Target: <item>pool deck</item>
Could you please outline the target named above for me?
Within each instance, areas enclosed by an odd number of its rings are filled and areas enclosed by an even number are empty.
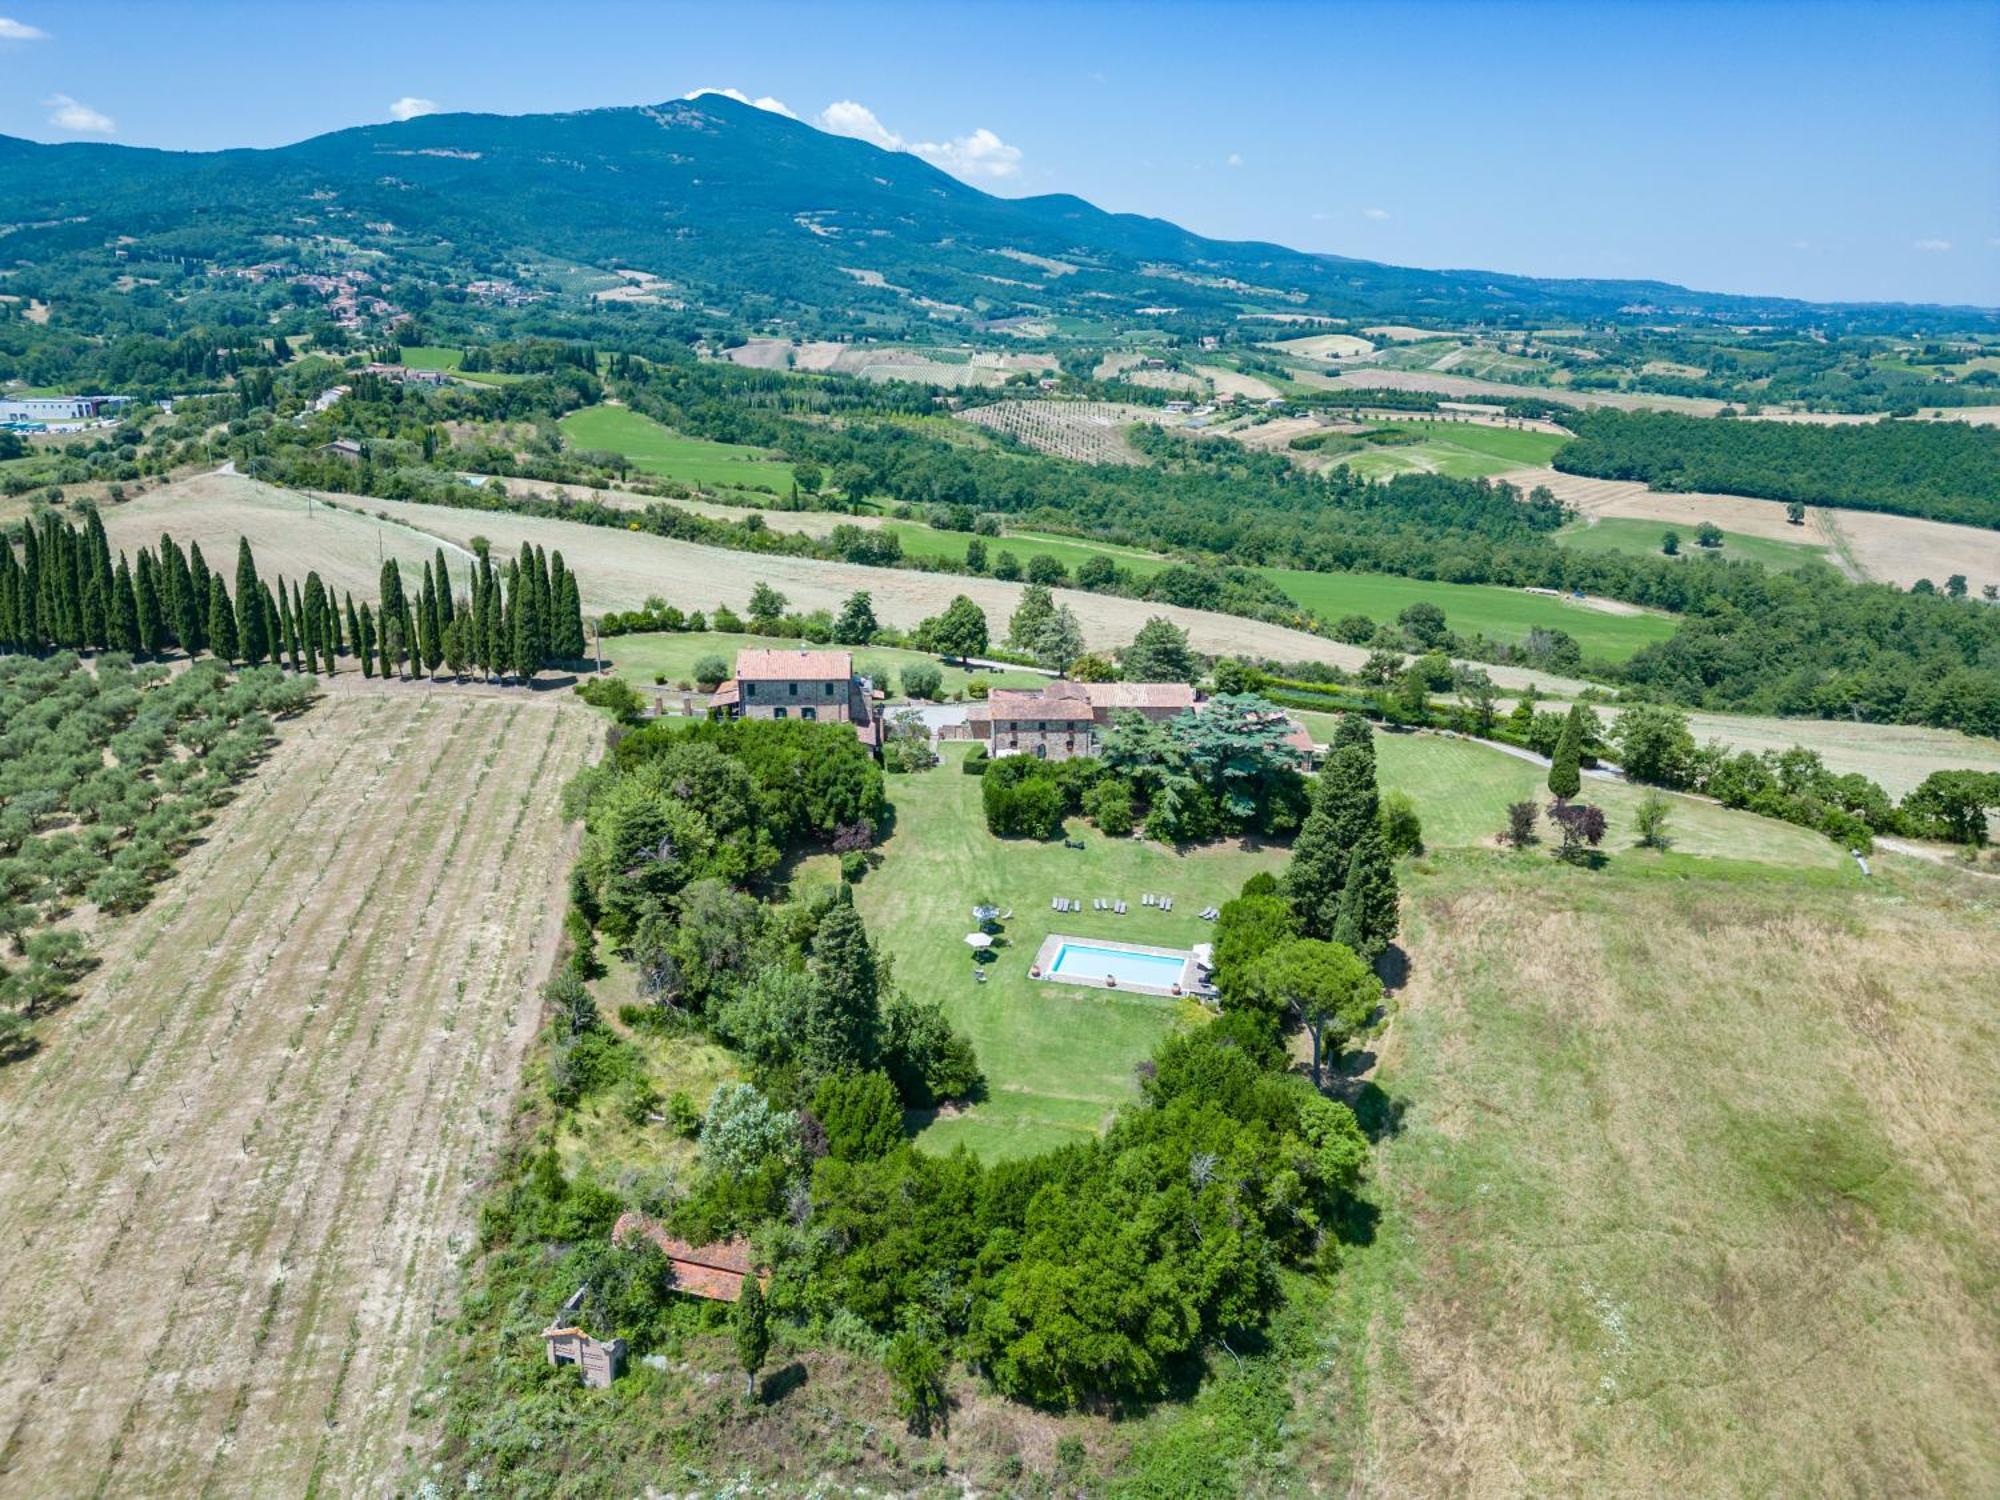
[[[1191,952],[1187,950],[1096,938],[1085,938],[1056,933],[1045,938],[1035,954],[1030,976],[1041,981],[1069,984],[1094,989],[1173,998],[1176,992],[1171,988],[1123,982],[1111,984],[1099,978],[1051,973],[1057,955],[1066,944],[1109,951],[1178,959],[1182,965],[1179,983],[1181,995],[1194,995],[1200,988],[1199,968]]]

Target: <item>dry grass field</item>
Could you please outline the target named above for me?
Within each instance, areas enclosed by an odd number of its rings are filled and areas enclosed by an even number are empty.
[[[2000,917],[2000,886],[1900,863],[1870,882],[1622,853],[1602,872],[1561,870],[1545,856],[1447,856],[1404,885],[1413,979],[1399,997],[1372,1075],[1392,1130],[1379,1149],[1375,1241],[1350,1262],[1343,1315],[1326,1322],[1320,1363],[1300,1382],[1293,1469],[1344,1478],[1328,1490],[1397,1495],[1992,1495],[2000,1481],[2000,1170],[1990,1145],[2000,1126],[1991,936]]]
[[[1329,388],[1364,388],[1426,391],[1453,397],[1483,397],[1498,401],[1516,397],[1563,400],[1581,406],[1669,410],[1697,416],[1713,416],[1726,404],[1718,400],[1643,393],[1605,392],[1571,392],[1556,388],[1515,384],[1429,371],[1384,369],[1361,362],[1332,377],[1309,371],[1296,372],[1293,377],[1301,383]]]
[[[478,1182],[510,1117],[519,1061],[538,1021],[537,987],[552,956],[569,836],[556,811],[559,787],[594,751],[600,720],[556,699],[409,690],[339,691],[299,721],[147,909],[101,932],[103,962],[35,1057],[0,1074],[0,1495],[351,1495],[384,1492],[403,1472],[422,1363],[451,1303]]]
[[[1954,573],[1965,573],[1974,585],[2000,581],[2000,531],[1904,516],[1810,505],[1804,526],[1794,527],[1786,520],[1784,502],[1719,493],[1655,491],[1637,481],[1598,479],[1544,467],[1519,470],[1498,476],[1526,492],[1541,484],[1558,498],[1588,516],[1646,519],[1690,528],[1708,519],[1728,531],[1780,541],[1826,545],[1830,556],[1855,576],[1907,586],[1924,576],[1940,584]]]

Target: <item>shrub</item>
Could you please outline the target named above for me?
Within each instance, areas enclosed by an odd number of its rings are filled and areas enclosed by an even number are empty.
[[[858,849],[839,855],[839,866],[842,880],[848,884],[856,884],[865,876],[869,868],[867,855]]]
[[[1508,825],[1504,835],[1506,842],[1515,849],[1523,849],[1536,842],[1536,828],[1538,809],[1532,800],[1522,800],[1508,805]]]
[[[1635,810],[1635,827],[1638,847],[1666,850],[1672,842],[1666,828],[1672,809],[1666,797],[1656,790],[1650,790],[1642,796]]]
[[[705,691],[712,691],[731,675],[729,666],[719,654],[707,654],[697,660],[693,668],[693,680]]]
[[[1391,859],[1420,854],[1424,849],[1420,819],[1413,800],[1405,793],[1393,791],[1382,796],[1378,816],[1384,847]]]
[[[976,743],[960,765],[963,774],[979,776],[984,774],[991,760],[988,750],[983,743]]]
[[[902,1108],[895,1085],[885,1072],[872,1071],[831,1076],[822,1082],[812,1097],[812,1112],[824,1129],[828,1154],[841,1161],[872,1160],[886,1155],[903,1143]]]
[[[1122,781],[1106,777],[1092,787],[1083,797],[1084,811],[1107,837],[1128,837],[1134,826],[1133,804],[1130,788]]]
[[[901,685],[905,695],[913,699],[937,700],[942,689],[943,676],[939,665],[929,662],[915,662],[903,667],[900,674]]]

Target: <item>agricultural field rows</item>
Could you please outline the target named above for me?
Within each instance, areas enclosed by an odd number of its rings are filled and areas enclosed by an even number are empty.
[[[1137,463],[1140,457],[1125,439],[1124,428],[1141,421],[1175,425],[1177,420],[1154,408],[1122,403],[1086,401],[1019,400],[974,407],[959,414],[963,421],[1016,438],[1040,453],[1086,463]]]
[[[570,835],[555,811],[561,784],[589,759],[599,720],[557,701],[409,690],[339,693],[287,729],[277,751],[145,911],[100,933],[103,964],[33,1058],[0,1074],[0,1494],[362,1494],[395,1480],[423,1415],[412,1407],[425,1357],[449,1310],[476,1189],[509,1119],[519,1062],[535,1028]]]

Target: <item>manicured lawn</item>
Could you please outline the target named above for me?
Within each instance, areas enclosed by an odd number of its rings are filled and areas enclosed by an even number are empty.
[[[1562,629],[1576,639],[1585,656],[1617,661],[1628,657],[1645,645],[1668,638],[1677,626],[1673,617],[1660,613],[1614,614],[1563,599],[1499,586],[1446,583],[1364,573],[1327,573],[1269,567],[1258,570],[1300,604],[1330,621],[1357,612],[1381,623],[1392,623],[1403,607],[1424,600],[1443,608],[1450,627],[1463,634],[1483,634],[1500,641],[1520,641],[1532,628]]]
[[[466,380],[493,385],[509,384],[531,378],[526,374],[503,372],[462,370],[463,350],[438,346],[407,346],[401,350],[402,362],[407,368],[449,371]]]
[[[1489,476],[1520,467],[1546,465],[1567,439],[1560,435],[1531,430],[1495,427],[1474,423],[1413,420],[1382,424],[1420,437],[1418,442],[1383,446],[1373,444],[1343,460],[1348,466],[1372,477],[1385,477],[1404,472],[1429,471],[1462,478]]]
[[[1384,791],[1402,791],[1416,802],[1427,845],[1438,848],[1488,846],[1506,825],[1507,805],[1525,798],[1547,806],[1546,768],[1484,744],[1437,735],[1377,732],[1375,738],[1379,782]],[[1671,793],[1669,832],[1675,853],[1832,870],[1853,866],[1831,841],[1813,831]],[[1601,849],[1610,857],[1657,858],[1634,850],[1633,811],[1644,792],[1637,787],[1585,775],[1580,799],[1604,808],[1609,829]],[[1331,737],[1334,717],[1316,712],[1298,715],[1321,743]],[[1543,818],[1544,845],[1553,846],[1555,834]]]
[[[644,415],[620,406],[599,405],[571,412],[559,423],[568,442],[578,448],[607,450],[625,455],[638,470],[704,488],[758,488],[787,493],[794,479],[790,464],[774,459],[765,449],[682,436]]]
[[[856,901],[874,938],[894,960],[896,982],[908,992],[942,999],[953,1021],[971,1037],[988,1080],[988,1098],[963,1114],[932,1122],[917,1139],[926,1150],[947,1150],[962,1143],[986,1159],[1033,1153],[1095,1132],[1136,1087],[1133,1068],[1174,1025],[1202,1014],[1193,1003],[1031,981],[1026,970],[1043,939],[1052,932],[1184,948],[1213,934],[1197,913],[1233,897],[1249,874],[1282,866],[1283,849],[1245,852],[1233,842],[1181,855],[1153,843],[1106,839],[1080,822],[1069,830],[1086,848],[993,838],[984,830],[979,778],[961,773],[964,744],[946,744],[944,764],[929,772],[888,778],[895,819],[880,865],[856,887]],[[964,936],[972,927],[969,908],[985,897],[1014,912],[987,983],[977,985]],[[1130,911],[1122,917],[1089,909],[1094,897],[1124,898]],[[1171,915],[1139,904],[1145,891],[1174,897]],[[1057,915],[1049,902],[1058,895],[1082,900],[1085,912]]]
[[[733,666],[737,652],[746,648],[797,649],[808,643],[783,638],[713,632],[645,633],[608,638],[602,643],[605,656],[611,661],[615,672],[643,690],[653,687],[655,674],[665,674],[669,684],[692,679],[694,664],[706,655],[718,655]],[[1048,677],[1018,668],[971,672],[926,653],[889,647],[853,647],[857,669],[893,698],[901,696],[900,672],[905,665],[924,661],[940,667],[944,693],[960,693],[974,676],[994,687],[1034,688],[1048,682]]]
[[[1693,527],[1637,518],[1605,518],[1593,524],[1575,524],[1557,533],[1556,540],[1566,546],[1586,552],[1616,552],[1645,556],[1660,556],[1663,535],[1671,529],[1680,536],[1682,558],[1709,555],[1710,550],[1697,546]],[[1789,542],[1725,531],[1723,545],[1714,553],[1728,560],[1755,561],[1771,569],[1792,570],[1811,562],[1828,562],[1828,548],[1804,542]]]

